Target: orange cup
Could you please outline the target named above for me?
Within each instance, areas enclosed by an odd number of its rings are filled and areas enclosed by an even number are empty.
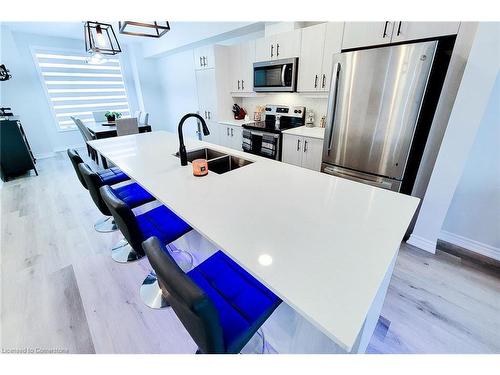
[[[208,164],[206,159],[196,159],[192,161],[193,173],[194,176],[204,176],[208,174]]]

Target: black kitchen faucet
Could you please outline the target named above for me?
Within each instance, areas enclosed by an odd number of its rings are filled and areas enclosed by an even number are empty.
[[[190,113],[183,116],[180,121],[178,126],[179,146],[179,155],[181,162],[181,166],[187,166],[187,156],[183,138],[182,127],[185,120],[191,117],[195,117],[202,122],[201,123],[204,136],[208,136],[210,133],[205,121],[200,115],[194,113]]]

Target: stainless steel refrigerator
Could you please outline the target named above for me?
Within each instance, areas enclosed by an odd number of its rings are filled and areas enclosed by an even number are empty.
[[[332,81],[329,96],[326,128],[321,170],[326,173],[399,192],[404,174],[421,106],[438,41],[418,43],[385,47],[335,54],[333,58]]]

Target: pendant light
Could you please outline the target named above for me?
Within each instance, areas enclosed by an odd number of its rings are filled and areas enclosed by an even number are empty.
[[[121,52],[121,49],[112,26],[111,24],[89,21],[87,21],[84,26],[85,40],[85,47],[87,52],[92,53],[99,53],[105,55],[114,55]]]
[[[6,68],[4,64],[0,64],[0,81],[6,81],[13,77],[11,76],[13,75],[9,74],[9,70]]]
[[[170,26],[168,21],[154,21],[151,23],[140,22],[130,21],[119,21],[119,33],[123,34],[156,38],[159,38],[164,35],[170,30]]]

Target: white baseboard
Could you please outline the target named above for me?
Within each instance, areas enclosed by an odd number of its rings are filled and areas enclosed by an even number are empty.
[[[436,250],[436,246],[437,242],[429,240],[414,234],[411,234],[409,239],[406,242],[409,244],[414,246],[431,253],[435,254]]]
[[[490,258],[500,261],[500,248],[495,247],[478,241],[476,241],[444,230],[443,229],[438,237],[442,240],[461,247],[473,252],[477,253]]]

